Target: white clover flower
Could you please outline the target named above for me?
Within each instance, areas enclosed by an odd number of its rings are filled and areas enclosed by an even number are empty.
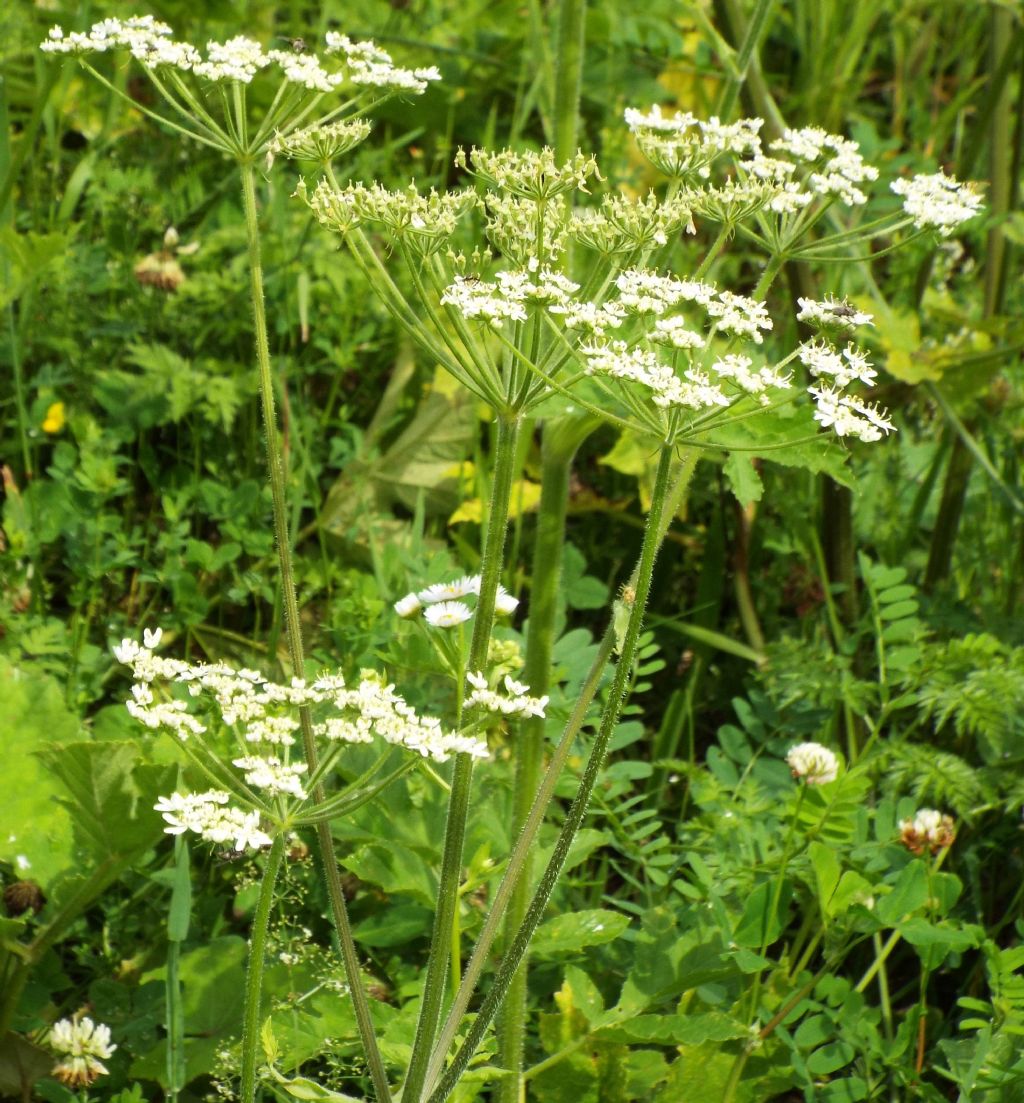
[[[944,848],[951,846],[956,836],[955,820],[949,815],[933,809],[919,809],[913,817],[900,821],[901,842],[915,854],[921,854],[926,848],[933,854]]]
[[[111,1057],[117,1046],[111,1042],[110,1028],[104,1024],[98,1024],[86,1016],[61,1019],[53,1025],[47,1035],[46,1042],[62,1059],[53,1069],[53,1074],[68,1087],[76,1089],[89,1087],[100,1075],[108,1074],[108,1068],[102,1063]]]
[[[922,174],[909,179],[898,179],[891,184],[891,190],[903,198],[903,207],[918,229],[934,229],[943,237],[949,237],[959,225],[977,215],[982,208],[982,197],[973,184],[960,182],[940,171],[935,174]]]
[[[861,311],[844,300],[837,300],[830,295],[823,302],[801,297],[797,299],[800,309],[797,315],[797,319],[817,326],[847,328],[873,324],[873,315]]]
[[[401,618],[408,618],[416,614],[423,607],[419,595],[414,592],[410,592],[394,603],[394,610]]]
[[[805,742],[795,746],[786,754],[786,760],[795,778],[809,785],[820,785],[834,781],[838,775],[839,761],[835,753],[822,745],[814,742]]]
[[[473,614],[472,610],[467,605],[460,601],[441,601],[435,604],[428,605],[424,611],[424,618],[432,627],[450,628],[469,620]]]

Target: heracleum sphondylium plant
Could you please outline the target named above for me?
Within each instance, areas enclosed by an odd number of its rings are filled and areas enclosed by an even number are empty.
[[[863,160],[855,143],[817,129],[789,132],[765,155],[759,141],[760,120],[702,121],[680,113],[668,119],[656,109],[626,115],[643,151],[673,179],[664,199],[605,196],[599,205],[574,205],[598,173],[594,161],[582,155],[558,165],[549,149],[531,154],[474,150],[456,161],[482,184],[483,196],[422,196],[412,188],[391,193],[357,183],[341,187],[331,170],[312,192],[299,186],[320,223],[343,235],[377,293],[416,341],[493,408],[501,426],[557,393],[572,406],[661,442],[661,457],[640,569],[615,673],[629,672],[653,560],[672,451],[681,445],[713,447],[727,443],[716,433],[741,420],[779,411],[788,420],[796,395],[795,368],[805,369],[814,422],[840,436],[875,442],[893,428],[886,414],[856,392],[874,381],[876,370],[848,336],[872,317],[840,299],[802,300],[799,318],[820,332],[777,361],[764,357],[765,335],[775,326],[762,298],[785,259],[798,255],[826,259],[831,251],[913,230],[945,232],[978,210],[977,194],[947,177],[940,204],[920,204],[829,235],[813,232],[833,206],[861,209],[878,171]],[[474,1024],[449,1069],[441,1071],[496,933],[496,922],[523,867],[568,742],[559,744],[431,1057],[425,1058],[434,1024],[422,1017],[407,1091],[441,1101],[458,1081],[524,954],[583,813],[617,716],[624,678],[613,686],[585,777],[545,875]],[[767,254],[765,272],[751,297],[717,287],[706,279],[713,260],[730,236],[739,231],[760,244]],[[682,276],[653,266],[681,230],[694,232],[696,219],[719,225],[718,237],[698,265]],[[364,235],[364,226],[384,234],[390,250],[403,260],[415,298],[406,300]],[[483,238],[458,232],[458,219],[479,221]],[[571,241],[577,270],[570,279],[563,260]],[[449,818],[449,838],[459,842],[461,828]],[[915,181],[895,190],[921,193]],[[435,948],[444,938],[440,923],[435,929]]]
[[[73,55],[110,90],[124,95],[91,64],[93,54],[125,50],[143,67],[168,111],[162,113],[131,101],[133,106],[178,134],[219,151],[236,163],[240,174],[247,232],[256,351],[287,639],[293,670],[298,677],[304,670],[304,652],[293,578],[285,499],[284,472],[277,423],[265,309],[256,192],[256,167],[272,163],[275,154],[311,152],[337,158],[366,138],[370,129],[363,116],[378,104],[397,95],[419,95],[440,75],[434,67],[408,69],[395,65],[390,55],[370,41],[356,42],[336,31],[327,34],[323,59],[305,49],[267,50],[245,35],[207,44],[204,52],[189,43],[175,40],[170,27],[148,15],[124,20],[106,19],[85,32],[67,32],[55,26],[41,48],[50,55]],[[363,1044],[377,1095],[389,1099],[388,1081],[372,1029],[327,821],[321,819],[317,827],[329,897]],[[254,930],[243,1054],[241,1098],[254,1098],[256,1039],[262,966],[262,940]],[[315,800],[323,801],[316,738],[308,702],[299,702],[297,709],[306,766],[313,779],[311,792]],[[284,846],[279,835],[267,863],[266,892],[256,915],[264,938],[273,886]],[[250,104],[249,89],[255,82],[274,87],[269,107],[260,114]]]
[[[240,166],[252,264],[257,350],[294,682],[278,685],[255,673],[155,658],[156,633],[118,649],[137,675],[130,708],[144,724],[171,727],[214,788],[166,796],[159,805],[171,833],[194,832],[212,841],[269,850],[252,940],[243,1042],[242,1097],[254,1097],[261,953],[286,833],[300,823],[316,824],[325,853],[328,888],[375,1095],[389,1100],[392,1091],[371,1026],[330,846],[329,820],[371,797],[390,777],[360,779],[351,790],[326,797],[320,784],[346,744],[378,737],[412,752],[392,777],[424,759],[455,757],[438,903],[415,1043],[401,1090],[404,1103],[441,1102],[459,1082],[523,959],[586,811],[628,688],[657,550],[665,527],[673,459],[679,448],[736,448],[730,429],[741,421],[773,436],[753,451],[808,441],[823,427],[842,437],[878,441],[892,424],[858,389],[872,384],[875,369],[849,336],[871,317],[842,300],[802,301],[800,316],[820,333],[781,356],[766,355],[775,323],[763,299],[780,266],[790,257],[824,260],[879,238],[887,249],[909,229],[947,234],[979,208],[972,190],[942,175],[896,183],[905,208],[862,219],[877,172],[850,141],[813,128],[789,133],[763,151],[758,120],[723,121],[632,110],[626,118],[642,150],[670,179],[664,196],[588,198],[600,179],[594,159],[581,153],[559,165],[551,153],[474,150],[458,159],[477,187],[454,193],[389,192],[375,184],[339,186],[332,162],[369,132],[361,115],[387,95],[421,92],[436,71],[397,69],[382,50],[332,35],[325,64],[311,54],[268,50],[243,37],[199,50],[173,41],[167,28],[146,18],[99,24],[84,36],[53,31],[44,48],[54,54],[126,49],[145,66],[173,114],[161,122],[234,158]],[[494,410],[499,430],[480,577],[406,595],[395,607],[402,616],[418,616],[455,684],[450,724],[416,715],[385,680],[369,673],[352,689],[330,674],[306,682],[291,570],[264,311],[255,200],[255,166],[286,155],[321,164],[327,177],[305,195],[320,221],[343,234],[378,295],[424,350]],[[525,418],[547,401],[648,437],[659,462],[639,563],[541,784],[444,1023],[440,1022],[474,760],[486,753],[480,736],[495,717],[542,715],[547,700],[529,686],[488,670],[493,615],[512,610],[499,585],[517,442]],[[528,858],[557,779],[613,649],[619,657],[590,758],[546,869],[465,1040],[445,1066],[513,891],[527,885]],[[743,234],[766,251],[765,273],[750,294],[716,286],[710,275],[715,259],[734,234]],[[383,232],[414,293],[407,299],[363,231]],[[264,118],[249,119],[246,86],[269,78],[278,84]],[[708,223],[718,234],[698,263],[679,242]],[[237,742],[230,757],[205,738],[208,723]],[[168,695],[152,688],[162,678],[178,688]]]

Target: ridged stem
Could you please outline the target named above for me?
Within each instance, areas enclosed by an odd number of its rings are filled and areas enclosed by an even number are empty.
[[[572,460],[580,443],[597,425],[596,419],[578,417],[547,422],[543,427],[541,489],[533,553],[526,654],[523,676],[531,695],[537,697],[549,694],[562,562]],[[522,1069],[527,993],[527,963],[525,959],[513,978],[502,1011],[499,1054],[502,1067],[509,1073],[500,1083],[497,1096],[499,1103],[518,1103],[522,1092]],[[513,831],[516,836],[522,830],[540,785],[544,751],[545,718],[533,717],[522,722],[516,742],[516,768],[513,793]],[[510,945],[519,929],[529,904],[531,862],[529,856],[510,900],[504,928],[505,945]]]
[[[285,846],[285,834],[277,833],[267,857],[251,929],[245,986],[243,1021],[240,1096],[241,1103],[252,1103],[255,1097],[257,1056],[260,1045],[260,1022],[262,982],[269,921],[277,878],[282,864]]]
[[[259,228],[255,189],[255,169],[251,160],[241,160],[240,165],[248,246],[256,350],[269,476],[272,494],[274,533],[278,554],[287,643],[294,676],[302,677],[304,669],[304,653],[295,587],[285,499],[285,479],[280,437],[278,431],[265,308]],[[381,1103],[389,1103],[391,1096],[386,1074],[373,1027],[357,954],[351,932],[329,824],[325,821],[317,824],[316,829],[325,882],[357,1023],[377,1099]],[[299,714],[304,753],[310,775],[316,772],[319,761],[308,707],[300,707]],[[316,785],[311,792],[314,803],[321,803],[325,797],[322,785]]]
[[[601,723],[575,797],[561,829],[553,852],[519,930],[503,961],[463,1043],[429,1099],[429,1103],[443,1103],[453,1091],[481,1042],[502,1001],[535,933],[588,807],[593,788],[603,767],[610,741],[618,721],[631,676],[661,533],[660,525],[670,477],[673,448],[666,446],[661,450],[642,547],[636,582],[618,662],[602,714]]]
[[[469,754],[459,754],[456,759],[450,795],[437,903],[420,1011],[409,1069],[402,1096],[403,1103],[419,1103],[422,1093],[446,987],[446,976],[453,926],[459,901],[463,850],[474,761]],[[496,453],[481,567],[481,581],[467,668],[471,672],[485,671],[496,597],[501,574],[511,493],[522,421],[520,415],[502,412],[497,415]],[[456,690],[463,694],[464,684]]]

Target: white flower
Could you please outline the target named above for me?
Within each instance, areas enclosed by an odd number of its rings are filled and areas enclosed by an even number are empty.
[[[850,395],[842,394],[823,386],[807,388],[817,403],[814,418],[825,428],[832,427],[838,436],[852,435],[866,442],[873,442],[894,429],[890,420],[876,407],[869,405]]]
[[[798,355],[802,363],[806,365],[815,377],[827,376],[836,388],[843,389],[856,379],[870,386],[876,378],[877,374],[864,353],[850,343],[840,354],[828,341],[819,341],[804,342],[799,348]]]
[[[798,320],[825,327],[853,327],[873,324],[873,316],[853,307],[845,300],[837,300],[830,296],[823,301],[817,301],[802,297],[798,299],[800,309],[797,315]]]
[[[205,840],[221,845],[231,842],[236,850],[261,849],[271,845],[272,840],[259,826],[260,815],[258,811],[245,812],[228,804],[229,794],[219,791],[210,791],[205,793],[187,794],[174,793],[169,797],[161,797],[155,806],[169,826],[164,829],[166,833],[178,835],[188,830],[198,834]]]
[[[834,781],[838,775],[839,761],[835,753],[820,744],[813,742],[805,742],[795,746],[787,753],[786,760],[795,778],[803,780],[807,785],[819,785]]]
[[[491,690],[486,676],[480,672],[468,672],[466,678],[473,691],[465,700],[466,707],[478,707],[505,715],[544,717],[549,698],[546,694],[538,699],[528,695],[528,686],[513,679],[510,675],[505,677],[504,685],[507,695]]]
[[[955,822],[951,816],[932,809],[919,809],[913,817],[900,821],[901,840],[913,853],[920,854],[927,848],[932,854],[953,844],[956,833]]]
[[[427,606],[424,612],[424,617],[427,622],[434,627],[451,628],[470,619],[473,611],[461,601],[442,601]]]
[[[144,629],[143,634],[143,642],[145,647],[152,650],[159,646],[162,636],[162,629],[158,627],[154,630]]]
[[[245,780],[248,785],[264,790],[271,795],[286,794],[304,800],[308,795],[299,781],[299,776],[307,771],[306,763],[284,763],[275,756],[249,755],[233,760],[233,765],[245,772]]]
[[[110,1057],[117,1048],[111,1041],[110,1028],[103,1024],[96,1024],[87,1016],[59,1020],[53,1025],[47,1036],[46,1042],[62,1059],[53,1070],[54,1075],[69,1087],[77,1089],[86,1087],[94,1082],[98,1076],[108,1074],[108,1069],[102,1062]]]
[[[419,597],[414,591],[406,595],[394,603],[395,612],[401,617],[406,618],[413,616],[423,607]]]
[[[503,587],[499,587],[495,597],[495,604],[494,608],[497,615],[509,615],[515,611],[519,604],[519,600],[507,592]]]
[[[942,237],[949,237],[958,225],[974,217],[982,208],[982,197],[971,183],[963,183],[941,172],[929,175],[918,175],[908,180],[900,178],[891,184],[892,191],[903,197],[904,211],[913,218],[916,227],[920,229],[935,228]]]
[[[480,576],[466,576],[443,583],[433,584],[418,592],[417,597],[424,605],[455,601],[468,595],[478,595],[481,581]]]

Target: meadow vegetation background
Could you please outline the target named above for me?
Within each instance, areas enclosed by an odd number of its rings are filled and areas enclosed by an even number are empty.
[[[986,211],[954,238],[923,237],[902,252],[821,268],[791,262],[768,296],[777,339],[796,333],[796,297],[836,292],[875,317],[863,340],[881,373],[871,395],[890,410],[898,431],[879,444],[834,443],[826,472],[704,452],[659,559],[630,696],[586,820],[532,949],[527,1002],[524,1093],[540,1103],[1024,1100],[1024,629],[1024,524],[1019,195],[1024,94],[1021,4],[972,0],[781,0],[774,4],[597,0],[587,6],[577,142],[602,165],[591,190],[663,187],[621,121],[627,107],[758,115],[774,128],[816,125],[855,139],[886,180],[941,168],[984,185]],[[212,1099],[232,1094],[248,934],[262,859],[169,840],[153,804],[186,770],[169,735],[144,732],[123,707],[131,683],[111,647],[159,624],[173,653],[289,674],[253,357],[245,229],[236,174],[216,154],[173,138],[73,64],[57,65],[37,50],[49,27],[143,13],[123,3],[12,0],[0,14],[0,425],[4,494],[0,556],[0,877],[0,1096],[66,1103],[77,1094],[53,1078],[44,1035],[53,1021],[82,1011],[110,1026],[117,1047],[91,1099]],[[352,676],[374,665],[408,677],[423,645],[397,631],[393,602],[420,585],[480,569],[480,529],[493,471],[495,428],[485,409],[403,337],[347,252],[292,197],[299,170],[278,163],[259,185],[271,351],[277,378],[300,609],[310,663]],[[338,176],[442,190],[466,181],[454,161],[460,146],[535,148],[556,142],[564,90],[558,81],[558,2],[165,2],[146,8],[191,43],[243,33],[271,44],[341,29],[443,73],[419,100],[388,102]],[[444,833],[443,791],[412,777],[332,827],[373,1014],[390,1067],[409,1060]],[[605,424],[584,436],[572,465],[548,729],[557,738],[637,555],[655,467],[644,440]],[[297,833],[287,853],[264,982],[281,1072],[367,1099],[370,1088],[307,835]],[[477,774],[459,901],[461,936],[471,944],[511,843],[515,726],[492,739],[492,759]],[[504,584],[530,614],[531,561],[543,462],[535,432],[519,453]],[[811,739],[841,752],[848,770],[828,795],[796,799],[785,752]],[[956,840],[937,857],[901,844],[899,823],[924,807],[953,816]],[[718,284],[750,292],[761,270],[739,235],[714,262]],[[456,1100],[498,1098],[490,1039],[478,1070],[456,1089]],[[154,94],[136,70],[101,57],[107,77],[143,109]],[[736,59],[754,8],[768,18],[745,72]],[[563,804],[575,792],[591,724],[558,787]],[[498,632],[513,656],[523,641],[521,618]],[[310,1090],[280,1080],[263,1088],[285,1100]],[[438,688],[422,677],[417,702],[430,706]],[[552,848],[558,809],[539,848]]]

